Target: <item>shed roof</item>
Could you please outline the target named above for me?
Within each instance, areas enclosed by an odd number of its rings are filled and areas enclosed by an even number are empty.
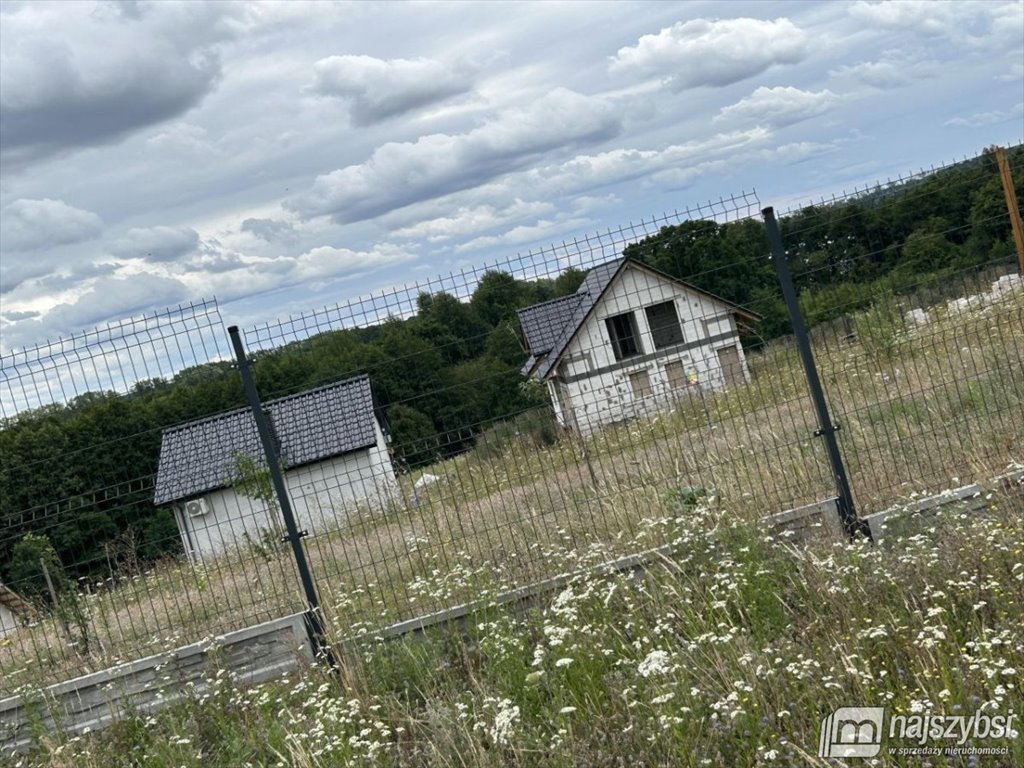
[[[0,583],[0,605],[4,606],[15,615],[26,615],[30,613],[32,609],[30,604],[23,598],[11,589],[2,583]]]
[[[628,263],[646,270],[665,280],[707,297],[727,307],[737,314],[750,320],[759,320],[760,316],[724,299],[629,257],[622,257],[591,268],[575,294],[528,307],[517,312],[531,355],[520,372],[524,375],[534,375],[543,380],[548,376],[601,297]]]
[[[342,454],[371,447],[377,444],[372,394],[368,376],[364,375],[268,402],[263,405],[269,416],[279,443],[281,455],[289,468],[324,460]],[[231,484],[231,472],[237,452],[249,455],[262,464],[262,448],[254,417],[249,408],[242,408],[163,430],[153,503],[159,505],[195,497]]]

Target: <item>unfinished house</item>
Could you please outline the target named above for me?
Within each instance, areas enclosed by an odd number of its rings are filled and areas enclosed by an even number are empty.
[[[517,313],[530,356],[521,372],[546,383],[559,423],[587,435],[599,426],[646,415],[669,406],[701,389],[720,390],[747,382],[749,374],[739,335],[740,323],[755,323],[760,316],[632,259],[625,257],[592,268],[575,294],[528,307]]]
[[[353,515],[378,510],[397,497],[397,483],[384,435],[375,413],[369,378],[364,375],[265,403],[285,469],[285,480],[298,526],[312,535],[343,526]],[[254,417],[248,407],[176,426],[163,432],[154,498],[156,504],[172,507],[186,552],[192,560],[201,560],[250,543],[260,544],[270,537],[279,538],[284,526],[279,511],[267,493],[254,492],[251,484],[238,483],[240,461],[262,475],[263,491],[270,490],[262,449]]]

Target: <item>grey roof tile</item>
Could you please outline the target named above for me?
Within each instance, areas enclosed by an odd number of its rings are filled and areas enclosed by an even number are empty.
[[[372,447],[376,444],[375,417],[369,378],[365,375],[264,403],[264,408],[273,423],[286,467],[293,467],[311,463],[356,450]],[[250,409],[243,408],[169,428],[163,431],[153,503],[159,505],[190,498],[230,485],[235,452],[241,452],[253,457],[262,465],[262,449],[254,417]]]
[[[557,362],[577,331],[612,281],[627,259],[623,257],[594,267],[587,274],[576,294],[579,300],[559,333],[554,339],[548,354],[535,368],[535,375],[541,379],[545,378]]]
[[[572,318],[579,305],[585,298],[584,294],[576,293],[528,307],[517,312],[530,354],[537,356],[550,350]]]

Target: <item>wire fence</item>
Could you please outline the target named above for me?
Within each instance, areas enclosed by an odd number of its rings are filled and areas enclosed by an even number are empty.
[[[373,296],[241,330],[273,451],[269,462],[215,303],[204,302],[137,318],[0,358],[0,696],[31,680],[59,679],[294,612],[311,605],[291,543],[309,568],[324,625],[333,636],[365,633],[479,597],[482,583],[500,591],[557,575],[571,552],[631,550],[668,543],[664,520],[711,500],[730,514],[759,517],[836,495],[836,480],[811,400],[779,281],[773,268],[757,195],[746,193]],[[996,163],[989,154],[781,214],[782,238],[858,515],[877,511],[911,495],[997,474],[1024,454],[1024,297]],[[278,468],[301,539],[291,535],[273,480]],[[1024,167],[1024,148],[1009,150],[1016,168]]]

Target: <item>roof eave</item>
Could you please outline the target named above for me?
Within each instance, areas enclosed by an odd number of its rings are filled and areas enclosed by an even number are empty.
[[[0,585],[0,605],[3,605],[16,615],[26,615],[32,612],[32,605],[25,599],[5,585]]]
[[[657,268],[631,257],[625,257],[625,263],[630,263],[654,273],[658,276],[671,281],[727,306],[731,312],[752,322],[757,322],[763,319],[761,315],[746,309],[725,298],[698,287],[682,279],[669,274]]]

